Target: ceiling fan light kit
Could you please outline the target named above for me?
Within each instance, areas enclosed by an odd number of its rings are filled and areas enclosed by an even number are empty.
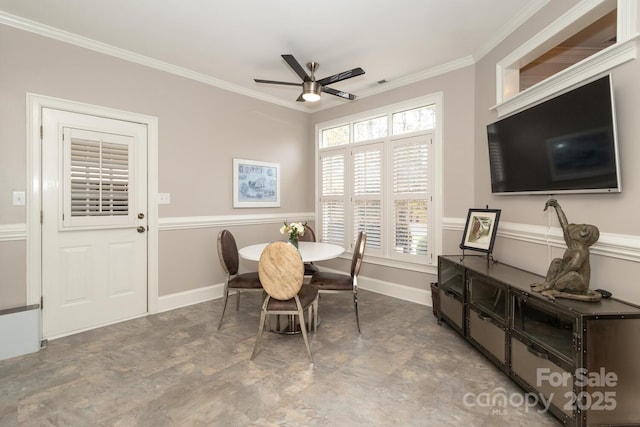
[[[320,94],[323,87],[314,81],[307,81],[303,83],[303,91],[302,96],[305,101],[311,102],[315,102],[320,100]]]
[[[282,57],[295,72],[302,79],[302,83],[297,83],[276,81],[259,79],[253,79],[257,83],[261,83],[294,86],[302,86],[302,92],[297,101],[302,102],[306,101],[311,102],[319,101],[321,96],[321,92],[323,92],[346,99],[351,100],[357,99],[355,95],[342,91],[331,88],[325,85],[336,83],[365,73],[363,69],[359,67],[324,78],[316,81],[314,73],[320,65],[314,61],[306,64],[310,72],[309,76],[304,69],[296,59],[291,54],[283,54]]]

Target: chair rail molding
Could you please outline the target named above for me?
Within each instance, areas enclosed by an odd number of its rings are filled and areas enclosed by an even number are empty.
[[[315,221],[315,213],[311,212],[300,212],[296,213],[258,214],[227,215],[209,216],[175,217],[159,218],[159,231],[222,227],[233,226],[242,226],[266,224],[281,223],[285,221]]]
[[[9,241],[13,241],[26,240],[26,223],[19,223],[17,224],[0,224],[0,242]]]
[[[500,221],[497,237],[521,241],[534,244],[547,246],[550,248],[566,248],[561,228],[506,222]],[[636,262],[640,262],[640,236],[636,235],[629,235],[601,232],[598,242],[592,246],[590,250],[591,254],[629,261]],[[465,222],[463,218],[443,218],[443,229],[463,232]]]

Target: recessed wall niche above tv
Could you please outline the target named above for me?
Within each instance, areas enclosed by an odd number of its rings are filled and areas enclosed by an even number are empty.
[[[487,125],[492,194],[528,194],[591,193],[615,193],[621,190],[614,103],[611,76],[608,75],[520,112]]]

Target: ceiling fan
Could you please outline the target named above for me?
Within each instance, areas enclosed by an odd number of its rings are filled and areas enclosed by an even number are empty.
[[[306,64],[310,72],[310,76],[295,58],[289,54],[283,54],[282,57],[287,63],[300,77],[304,81],[301,83],[297,83],[258,79],[253,79],[257,83],[262,83],[295,86],[302,86],[303,90],[301,95],[297,99],[298,103],[306,101],[312,102],[319,101],[321,92],[328,93],[345,99],[352,100],[356,99],[355,95],[325,86],[331,84],[357,76],[365,73],[363,69],[359,67],[346,71],[318,80],[316,80],[314,74],[320,65],[316,62],[311,62]]]

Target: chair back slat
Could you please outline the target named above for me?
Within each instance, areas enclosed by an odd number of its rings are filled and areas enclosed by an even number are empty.
[[[221,263],[227,274],[231,275],[235,275],[238,273],[239,265],[239,256],[236,242],[234,237],[230,231],[226,230],[222,230],[218,236],[218,253]]]
[[[306,225],[305,226],[305,231],[303,235],[299,238],[299,241],[316,242],[316,236],[314,231],[310,226]]]
[[[259,259],[258,270],[260,281],[265,291],[273,298],[280,300],[287,300],[294,297],[301,289],[304,277],[304,267],[301,256],[296,248],[287,242],[279,241],[268,244],[263,251]]]
[[[367,237],[366,232],[360,231],[357,238],[353,253],[350,274],[353,277],[358,276],[362,264],[366,243]]]

